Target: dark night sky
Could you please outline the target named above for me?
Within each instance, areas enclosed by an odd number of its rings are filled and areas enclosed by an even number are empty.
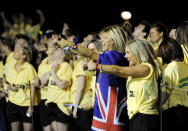
[[[52,28],[60,32],[62,27],[62,22],[66,22],[73,28],[79,31],[80,33],[85,34],[95,31],[99,31],[101,28],[109,25],[122,23],[123,21],[120,16],[121,11],[127,10],[131,11],[132,15],[130,22],[134,25],[143,20],[147,20],[151,22],[154,21],[160,21],[169,27],[170,27],[174,24],[176,25],[183,20],[188,20],[187,12],[188,12],[187,8],[178,8],[181,6],[177,5],[172,7],[172,5],[167,6],[167,5],[161,6],[164,4],[156,4],[156,1],[149,1],[145,3],[134,1],[128,1],[124,0],[124,1],[113,0],[112,2],[106,1],[89,0],[86,2],[79,0],[68,0],[64,1],[64,0],[59,1],[53,0],[47,2],[43,1],[30,1],[20,2],[16,1],[10,5],[8,2],[0,5],[0,11],[4,10],[5,13],[8,18],[11,19],[11,13],[22,12],[26,15],[32,17],[35,24],[40,19],[35,12],[36,9],[41,9],[46,17],[46,21],[43,27],[44,30],[50,28]],[[0,32],[2,32],[3,28],[2,24],[2,20],[0,20]],[[150,4],[152,5],[147,5]]]

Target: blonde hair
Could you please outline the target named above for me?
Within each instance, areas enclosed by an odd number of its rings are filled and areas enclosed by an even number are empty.
[[[135,58],[136,60],[139,64],[144,63],[149,63],[154,67],[158,74],[161,74],[161,70],[159,65],[157,61],[157,57],[154,50],[150,44],[145,40],[141,40],[138,39],[130,41],[127,43],[126,44],[126,48],[127,46],[130,52]]]
[[[109,26],[104,29],[103,28],[103,32],[107,34],[107,37],[111,39],[112,40],[114,44],[113,45],[113,50],[114,50],[120,53],[124,53],[125,44],[129,39],[129,37],[127,33],[124,32],[126,32],[122,26],[116,25],[112,25],[114,26]]]

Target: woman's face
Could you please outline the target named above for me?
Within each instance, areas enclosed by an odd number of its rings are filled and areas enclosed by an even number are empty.
[[[21,38],[22,39],[16,39],[15,42],[15,47],[17,45],[21,45],[25,47],[29,46],[28,45],[28,44],[25,40]]]
[[[62,61],[64,57],[64,56],[63,52],[61,48],[57,48],[54,53],[54,57],[56,61],[62,62]]]
[[[129,62],[129,66],[135,66],[137,63],[135,58],[131,53],[128,47],[126,47],[125,50],[126,54],[125,57]]]
[[[163,32],[158,32],[156,28],[151,28],[150,31],[149,36],[149,40],[153,43],[155,43],[161,40],[163,36]]]
[[[106,33],[102,33],[100,37],[101,38],[102,46],[102,50],[105,52],[113,50],[113,41],[109,38],[108,37]]]
[[[174,39],[176,39],[176,29],[171,29],[170,33],[169,34],[170,37]]]
[[[24,54],[23,56],[23,51],[24,47],[19,44],[18,43],[15,47],[14,51],[13,56],[16,60],[20,60],[25,58]]]
[[[53,55],[55,51],[56,50],[55,45],[51,44],[48,44],[48,47],[46,53],[48,55]]]

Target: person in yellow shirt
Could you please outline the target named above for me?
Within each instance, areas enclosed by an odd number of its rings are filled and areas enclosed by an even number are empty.
[[[153,49],[149,43],[147,41],[143,40],[133,40],[131,41],[126,43],[126,47],[125,51],[126,53],[125,57],[127,58],[129,62],[129,66],[128,67],[112,65],[105,65],[99,64],[96,69],[100,69],[100,72],[107,73],[119,76],[120,77],[128,77],[127,84],[126,83],[127,91],[127,103],[128,113],[130,120],[130,131],[138,131],[142,130],[147,131],[158,131],[159,127],[158,111],[156,105],[157,100],[158,102],[158,87],[157,78],[160,71],[159,65],[155,62],[156,57]],[[92,71],[95,67],[95,65],[91,60],[88,64],[88,69]]]
[[[39,65],[38,70],[38,76],[40,80],[40,92],[41,100],[39,106],[40,123],[43,128],[44,131],[51,130],[52,130],[51,123],[51,122],[48,116],[48,108],[46,104],[45,103],[47,100],[46,94],[48,87],[48,80],[50,76],[50,72],[52,68],[53,63],[54,65],[55,59],[54,54],[56,50],[55,46],[54,46],[51,44],[49,44],[53,35],[56,32],[52,32],[48,37],[47,41],[48,45],[48,47],[46,53],[48,55],[47,58],[43,59],[42,63]]]
[[[8,38],[0,38],[0,48],[1,46],[0,50],[1,54],[0,53],[1,57],[0,55],[1,59],[0,64],[0,72],[1,86],[2,88],[0,89],[2,92],[1,91],[2,96],[4,96],[5,98],[6,94],[6,87],[3,81],[4,81],[3,78],[4,80],[5,65],[8,60],[10,57],[9,57],[11,53],[14,54],[12,53],[14,49],[14,42],[12,42],[12,40]],[[3,100],[4,102],[4,99]]]
[[[28,41],[30,41],[29,37],[28,37],[25,35],[17,35],[16,37],[15,44],[12,44],[12,46],[15,45],[15,46],[10,48],[9,45],[10,44],[6,44],[5,48],[9,47],[8,48],[8,49],[5,50],[7,53],[6,52],[7,56],[5,63],[5,69],[4,67],[5,74],[10,75],[10,76],[6,76],[11,78],[11,74],[7,72],[10,72],[9,69],[12,69],[16,62],[16,60],[13,55],[13,48],[15,49],[19,49],[21,47],[25,47],[30,49],[31,51],[32,49],[32,43]],[[9,51],[10,50],[12,51]]]
[[[76,56],[76,60],[74,62],[74,70],[72,76],[72,82],[70,96],[71,103],[74,105],[81,106],[79,107],[74,106],[73,111],[73,117],[75,120],[77,128],[78,128],[83,131],[86,131],[91,130],[91,126],[93,114],[93,109],[94,105],[93,100],[93,87],[95,86],[94,76],[94,72],[86,70],[85,71],[83,66],[84,62],[84,57],[80,56]]]
[[[71,83],[72,73],[73,70],[71,65],[69,64],[67,59],[69,54],[68,52],[61,49],[62,48],[58,48],[55,50],[54,57],[55,63],[53,64],[49,74],[48,86],[46,94],[47,101],[45,103],[47,104],[48,108],[48,115],[50,119],[52,129],[56,131],[57,130],[62,130],[67,131],[68,129],[68,124],[69,124],[71,119],[70,116],[72,114],[71,112],[71,108],[70,108],[64,105],[67,103],[70,103],[70,87]],[[56,47],[53,43],[51,46],[55,46]]]
[[[120,87],[125,84],[125,80],[124,78],[120,78],[116,76],[102,73],[98,73],[99,78],[96,83],[95,100],[94,111],[92,123],[92,130],[123,130],[127,128],[128,128],[128,119],[126,105],[127,107],[126,100],[126,89]],[[125,53],[124,47],[126,42],[130,40],[131,40],[132,36],[128,34],[130,34],[130,26],[128,23],[124,28],[120,25],[114,25],[107,27],[102,30],[100,35],[102,44],[102,48],[103,52],[98,53],[79,44],[62,39],[61,40],[61,41],[57,43],[63,48],[68,46],[73,48],[70,48],[70,51],[74,52],[77,54],[82,55],[88,57],[93,60],[107,65],[117,65],[115,64],[122,66],[128,65],[128,61],[124,58],[124,51]]]
[[[74,69],[72,77],[72,83],[73,81],[71,88],[71,103],[74,105],[78,105],[81,107],[74,107],[73,112],[73,117],[75,120],[76,126],[79,130],[86,131],[91,130],[92,119],[93,115],[94,102],[95,96],[95,89],[96,75],[94,75],[94,71],[90,71],[86,70],[87,64],[87,63],[89,59],[85,57],[76,55],[76,59],[74,62]],[[99,53],[101,50],[101,45],[102,45],[100,41],[96,39],[93,39],[88,42],[86,46],[90,49],[96,52],[98,51]]]
[[[184,56],[184,61],[187,65],[188,63],[188,21],[182,21],[178,26],[178,27],[176,31],[176,39],[179,43],[181,46],[183,50]]]
[[[188,74],[187,69],[188,71],[188,65],[184,63],[184,55],[181,47],[179,43],[175,40],[171,38],[167,38],[169,39],[164,40],[159,47],[159,54],[164,62],[165,66],[162,72],[162,81],[164,85],[162,88],[163,94],[167,94],[165,96],[167,96],[166,99],[163,95],[163,99],[164,98],[162,103],[163,107],[163,129],[164,131],[175,130],[188,130],[187,126],[188,116],[188,93],[187,95],[188,89]]]
[[[14,65],[9,65],[5,68],[9,68],[7,72],[5,72],[5,74],[8,86],[8,95],[7,114],[8,123],[9,121],[12,129],[19,130],[20,128],[20,122],[23,122],[23,129],[26,130],[32,130],[32,118],[33,106],[38,104],[34,94],[35,94],[35,89],[34,82],[37,75],[35,70],[31,64],[29,64],[32,58],[32,53],[30,49],[21,45],[17,45],[14,50],[13,56],[15,60],[17,61],[12,64]]]

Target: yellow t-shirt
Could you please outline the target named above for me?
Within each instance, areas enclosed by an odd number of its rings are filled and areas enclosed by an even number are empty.
[[[4,64],[10,64],[8,63],[13,64],[9,62],[16,62],[16,60],[13,56],[13,52],[12,51],[6,59],[6,63]]]
[[[188,52],[186,52],[185,47],[182,45],[184,44],[181,45],[184,55],[184,61],[187,65],[188,63]]]
[[[52,68],[52,64],[48,64],[48,58],[45,58],[41,63],[39,66],[38,71],[38,76],[40,80],[44,74],[48,72],[50,72],[51,68]],[[41,97],[42,100],[46,99],[46,94],[48,86],[46,86],[40,89]]]
[[[167,101],[166,102],[163,106],[163,108],[164,110],[169,108],[174,107],[178,105],[180,105],[188,107],[188,65],[183,62],[172,62],[165,66],[165,67],[163,71],[162,70],[162,75],[163,83],[167,83],[168,86],[161,87],[163,88],[161,89],[165,92],[169,93],[170,95]]]
[[[11,78],[12,77],[11,73],[8,73],[12,71],[10,70],[15,67],[13,66],[16,64],[16,60],[13,56],[13,52],[11,53],[10,53],[6,60],[5,66],[4,69],[4,73],[7,75],[5,76]],[[7,76],[8,75],[10,76]]]
[[[6,72],[6,78],[8,82],[12,85],[14,84],[15,85],[18,87],[18,91],[14,92],[10,90],[9,91],[8,95],[8,100],[17,105],[22,106],[29,106],[30,104],[30,97],[29,80],[31,85],[33,83],[35,78],[36,78],[37,74],[33,66],[27,62],[25,62],[22,68],[17,72],[16,71],[14,68],[15,64],[9,67],[7,67],[9,71],[10,72]],[[37,105],[38,103],[37,97],[35,97],[34,105]],[[10,76],[12,77],[9,77]]]
[[[86,82],[86,87],[85,87],[83,95],[81,101],[79,105],[86,107],[89,109],[93,108],[94,106],[94,101],[95,89],[95,85],[96,77],[94,76],[94,72],[92,71],[87,71],[89,70],[84,71],[83,68],[83,57],[80,57],[79,59],[74,62],[74,69],[72,77],[72,81],[73,81],[71,88],[71,103],[75,104],[77,88],[78,88],[78,76],[86,76],[87,79],[86,80],[87,84]]]
[[[150,67],[150,72],[148,76],[141,78],[136,78],[128,77],[127,84],[127,95],[128,99],[127,100],[127,104],[129,119],[131,119],[136,113],[151,114],[158,114],[158,111],[155,105],[158,99],[158,88],[157,77],[155,72],[151,64],[145,63],[142,64],[146,65]]]
[[[13,55],[13,51],[12,53],[10,53],[6,60],[6,62],[4,68],[4,73],[6,76],[7,77],[8,77],[12,79],[14,78],[11,78],[12,77],[11,73],[10,73],[12,68],[14,68],[14,66],[16,63],[16,59],[14,59]],[[7,85],[8,84],[4,83],[3,82],[4,90],[7,90]],[[8,98],[6,98],[7,100],[8,102]]]
[[[46,103],[50,103],[51,102],[56,103],[61,110],[63,112],[68,115],[72,114],[71,113],[71,108],[67,107],[64,106],[65,103],[70,103],[70,86],[65,89],[63,89],[59,87],[56,85],[54,79],[53,81],[53,76],[50,76],[48,84],[48,88],[46,93],[46,97],[47,99]],[[62,80],[66,80],[69,82],[69,86],[71,83],[72,71],[73,71],[72,67],[69,63],[65,62],[63,62],[59,67],[59,68],[56,73],[58,77]]]

